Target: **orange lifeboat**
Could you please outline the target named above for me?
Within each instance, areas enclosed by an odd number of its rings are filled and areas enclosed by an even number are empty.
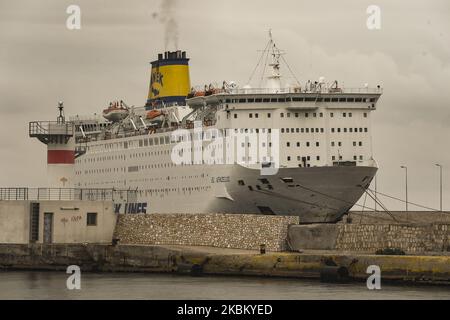
[[[205,96],[205,92],[203,91],[198,91],[194,93],[194,97]]]
[[[152,110],[151,110],[147,113],[146,118],[150,120],[154,119],[162,115],[162,112],[158,110],[154,109]]]

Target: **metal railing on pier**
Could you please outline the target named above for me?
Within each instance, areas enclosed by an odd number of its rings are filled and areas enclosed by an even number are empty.
[[[40,201],[55,200],[78,201],[135,201],[137,190],[96,189],[66,188],[38,188],[16,187],[10,188],[0,188],[0,200],[10,200],[17,201],[21,200]]]

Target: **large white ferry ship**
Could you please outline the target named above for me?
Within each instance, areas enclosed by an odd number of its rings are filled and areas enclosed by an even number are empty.
[[[381,87],[341,88],[336,81],[328,85],[323,78],[300,85],[283,86],[280,70],[283,57],[271,37],[260,59],[269,61],[264,69],[269,71],[264,88],[239,87],[233,83],[224,82],[219,86],[210,85],[201,90],[191,89],[187,54],[181,51],[165,52],[152,62],[149,96],[146,105],[142,107],[129,106],[123,101],[114,102],[98,116],[72,116],[66,121],[61,103],[57,121],[30,122],[30,137],[36,137],[48,146],[48,173],[50,186],[90,189],[124,189],[135,190],[136,197],[133,202],[115,204],[117,213],[237,213],[280,215],[299,215],[301,222],[336,222],[359,200],[378,170],[372,154],[371,127],[370,117],[382,92]]]

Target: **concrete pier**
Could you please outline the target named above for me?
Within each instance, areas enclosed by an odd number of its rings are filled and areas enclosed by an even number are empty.
[[[264,276],[319,279],[323,270],[329,266],[343,267],[348,271],[349,279],[365,281],[369,275],[366,271],[369,265],[379,265],[382,279],[411,283],[436,283],[450,285],[450,256],[387,256],[312,250],[300,253],[290,252],[270,252],[263,254],[253,250],[226,249],[210,247],[167,246],[155,245],[74,245],[52,244],[8,245],[2,244],[0,248],[0,269],[56,270],[66,270],[67,266],[74,264],[80,266],[82,271],[127,272],[146,272],[219,275]]]

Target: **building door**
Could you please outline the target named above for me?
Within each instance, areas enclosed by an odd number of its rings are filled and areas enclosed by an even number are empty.
[[[43,237],[44,237],[43,240],[44,243],[52,243],[53,227],[53,213],[44,213],[44,218]]]
[[[29,242],[32,243],[37,242],[39,239],[39,224],[40,218],[39,220],[40,204],[38,203],[31,203],[30,212],[30,235]]]

